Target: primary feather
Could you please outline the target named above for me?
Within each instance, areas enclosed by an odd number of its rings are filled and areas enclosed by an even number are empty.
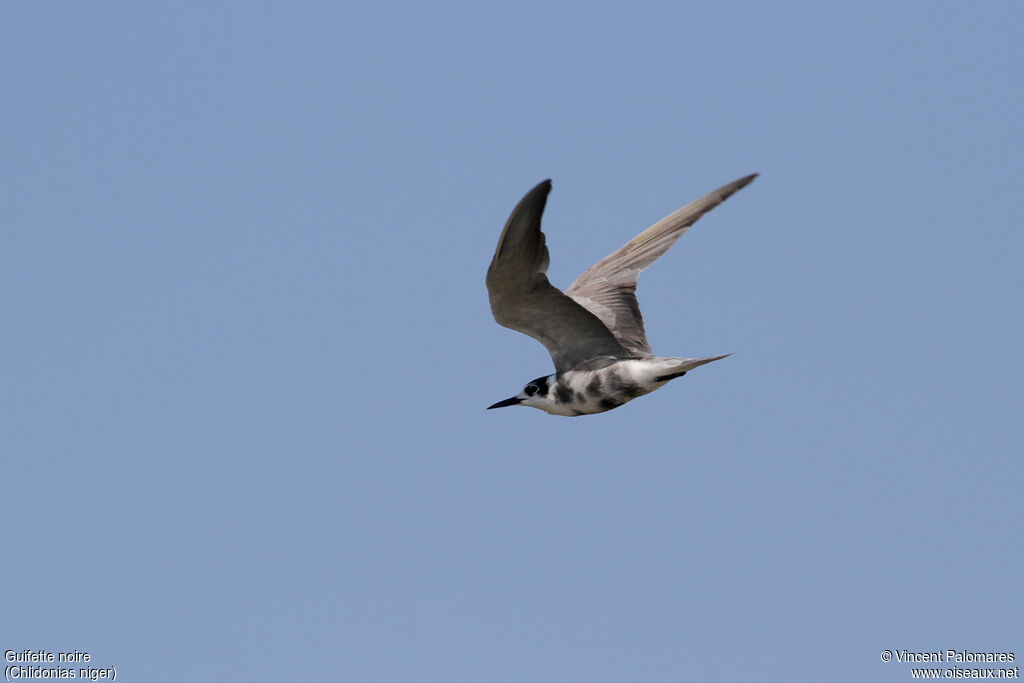
[[[637,281],[640,273],[666,252],[699,218],[755,179],[758,174],[752,174],[722,187],[685,206],[659,221],[626,244],[587,270],[566,290],[566,294],[600,319],[632,357],[651,357],[652,353],[646,337],[643,320],[635,293]]]

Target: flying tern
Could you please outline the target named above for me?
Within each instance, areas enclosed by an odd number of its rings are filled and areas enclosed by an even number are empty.
[[[728,184],[675,211],[584,272],[564,293],[549,283],[546,273],[550,260],[540,223],[552,182],[545,179],[525,195],[512,212],[502,232],[486,278],[493,316],[500,325],[522,332],[544,344],[553,359],[556,373],[531,380],[517,395],[491,405],[488,409],[518,405],[533,407],[554,415],[577,416],[606,412],[661,387],[697,367],[726,357],[730,354],[701,358],[655,357],[649,346],[635,292],[639,274],[667,251],[699,218],[755,179],[758,174],[751,174]]]

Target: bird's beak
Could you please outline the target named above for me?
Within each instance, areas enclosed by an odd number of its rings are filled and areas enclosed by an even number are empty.
[[[513,397],[498,402],[492,405],[487,408],[488,410],[496,408],[506,407],[516,405],[522,403],[523,399],[517,397]]]

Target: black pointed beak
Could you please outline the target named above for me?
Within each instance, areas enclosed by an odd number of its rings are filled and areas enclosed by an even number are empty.
[[[488,410],[496,408],[506,407],[516,405],[522,403],[522,399],[517,397],[513,397],[498,402],[492,405],[487,408]]]

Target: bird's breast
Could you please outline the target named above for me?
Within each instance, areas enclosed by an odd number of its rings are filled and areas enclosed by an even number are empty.
[[[551,413],[562,415],[579,415],[600,413],[616,408],[637,397],[650,392],[658,386],[645,380],[644,373],[635,365],[645,361],[623,360],[597,370],[571,370],[562,374],[549,392],[553,404]]]

